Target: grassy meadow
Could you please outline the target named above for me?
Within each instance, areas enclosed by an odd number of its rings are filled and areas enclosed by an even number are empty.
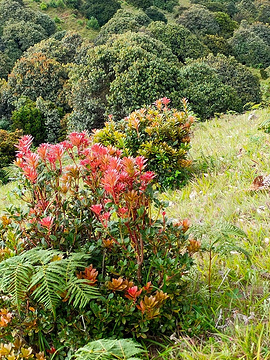
[[[173,337],[175,348],[163,349],[162,358],[197,359],[270,359],[269,323],[270,309],[270,262],[269,258],[270,228],[270,199],[268,191],[249,191],[254,177],[270,174],[270,140],[269,135],[258,129],[260,123],[270,117],[270,109],[256,110],[254,117],[248,113],[241,115],[226,115],[204,123],[197,123],[194,128],[194,134],[190,155],[194,162],[195,176],[182,190],[169,191],[161,195],[162,199],[169,201],[168,216],[175,218],[188,218],[195,227],[201,227],[203,232],[202,241],[212,243],[211,265],[209,250],[198,256],[196,268],[190,297],[192,302],[200,299],[202,305],[197,307],[198,325],[202,319],[213,324],[213,329],[203,337],[198,336],[182,337],[178,333]],[[228,222],[245,231],[247,236],[240,239],[233,239],[239,250],[226,249],[226,237],[222,230]],[[240,251],[248,251],[249,261]],[[211,282],[209,290],[209,273],[211,269]]]

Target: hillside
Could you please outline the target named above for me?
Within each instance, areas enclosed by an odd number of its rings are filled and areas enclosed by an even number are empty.
[[[0,0],[0,351],[0,360],[30,359],[35,360],[95,360],[174,359],[185,360],[216,359],[270,360],[269,282],[270,148],[270,0],[125,0]],[[266,121],[268,130],[259,128]]]
[[[203,123],[195,123],[193,130],[192,145],[190,156],[194,163],[194,175],[189,183],[181,189],[164,193],[159,196],[168,202],[167,214],[171,218],[181,219],[188,218],[196,231],[202,234],[202,245],[213,243],[211,263],[209,265],[209,249],[201,253],[196,260],[196,265],[191,275],[193,280],[189,287],[187,296],[195,307],[184,322],[190,322],[190,337],[181,338],[180,333],[175,333],[173,338],[176,342],[176,348],[170,348],[170,343],[164,344],[165,349],[160,348],[160,357],[166,359],[170,357],[182,359],[205,359],[209,356],[213,359],[236,359],[240,356],[244,359],[267,359],[270,353],[268,336],[269,330],[269,276],[270,271],[269,256],[269,214],[270,210],[269,191],[251,191],[250,187],[254,178],[260,175],[269,175],[269,135],[258,129],[259,125],[270,116],[269,108],[239,115],[228,115]],[[226,223],[234,224],[246,233],[246,238],[233,237],[233,242],[227,246]],[[3,208],[16,200],[10,195],[13,184],[1,186],[1,210],[3,215]],[[193,337],[192,333],[197,334],[207,329],[212,334],[209,339]],[[211,293],[209,293],[209,266],[211,266]],[[250,262],[245,258],[240,249],[249,254]],[[229,345],[233,340],[234,348]],[[195,231],[191,226],[191,234]]]

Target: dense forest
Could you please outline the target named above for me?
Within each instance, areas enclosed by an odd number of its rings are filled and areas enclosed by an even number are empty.
[[[127,360],[146,359],[270,359],[269,322],[262,313],[267,307],[269,285],[257,286],[254,273],[262,264],[252,241],[260,238],[259,252],[268,259],[269,224],[258,216],[270,209],[267,194],[250,196],[248,205],[243,206],[245,193],[239,191],[239,177],[243,177],[244,188],[255,179],[248,191],[269,191],[269,145],[270,61],[270,1],[263,0],[0,0],[0,176],[4,191],[10,185],[17,196],[0,213],[0,360],[27,359]],[[259,319],[254,328],[244,328],[245,335],[241,334],[237,322],[247,325],[255,318]],[[233,351],[229,344],[239,331]],[[269,268],[255,274],[269,276]],[[223,333],[233,324],[234,334]],[[227,349],[220,358],[218,354],[223,346]],[[217,211],[211,197],[219,203]],[[261,168],[268,176],[260,176]],[[254,310],[251,302],[258,300]],[[249,265],[255,258],[256,266]]]
[[[150,104],[160,97],[170,97],[172,106],[178,108],[182,98],[187,98],[192,110],[201,121],[227,111],[241,112],[267,99],[262,97],[258,76],[267,79],[270,62],[270,31],[269,22],[270,6],[268,1],[197,1],[188,5],[179,5],[177,1],[130,1],[124,4],[115,0],[108,2],[100,1],[53,0],[46,2],[25,2],[17,0],[0,0],[0,79],[0,126],[3,130],[14,131],[21,129],[24,134],[33,134],[36,146],[43,142],[55,142],[64,139],[66,132],[101,128],[109,114],[117,121],[128,115],[131,111]],[[67,10],[75,22],[85,23],[86,30],[83,34],[70,30],[62,30]],[[59,14],[52,19],[46,14],[51,8]],[[264,94],[269,94],[269,85],[264,90]],[[17,135],[9,133],[10,141]],[[83,20],[75,20],[79,16],[84,16]],[[250,67],[261,70],[254,72]]]

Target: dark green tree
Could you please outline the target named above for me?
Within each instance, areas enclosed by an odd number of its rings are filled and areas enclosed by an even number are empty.
[[[100,26],[102,26],[108,22],[113,16],[121,6],[117,0],[103,1],[105,0],[85,0],[80,9],[89,20],[92,16],[98,20]]]
[[[111,35],[116,34],[121,34],[130,31],[136,32],[144,26],[147,26],[152,20],[141,10],[136,11],[138,12],[133,12],[121,9],[120,9],[100,30],[99,34],[95,40],[95,43],[99,45],[105,43],[109,39]]]
[[[202,34],[200,35],[209,34],[215,35],[219,33],[220,29],[219,23],[217,21],[213,13],[208,10],[205,6],[199,5],[192,5],[191,7],[183,12],[178,19],[178,23],[186,27],[193,33]]]
[[[105,45],[101,45],[88,50],[86,63],[82,66],[75,67],[71,74],[71,78],[69,82],[71,88],[70,104],[73,109],[69,122],[71,127],[81,130],[102,126],[104,121],[104,113],[114,114],[116,118],[120,119],[131,111],[159,98],[165,96],[172,97],[181,95],[177,93],[178,85],[178,73],[180,65],[177,59],[167,47],[161,42],[141,33],[136,34],[131,32],[114,37]]]
[[[45,142],[46,138],[45,124],[45,120],[42,113],[36,106],[35,102],[27,98],[20,98],[17,103],[17,110],[14,111],[11,118],[12,122],[12,127],[11,125],[12,130],[18,129],[22,130],[24,134],[31,134],[34,138],[34,145],[37,146],[41,143]]]
[[[180,70],[181,82],[181,94],[189,100],[192,109],[198,117],[202,120],[212,117],[216,113],[222,113],[228,110],[236,110],[238,105],[237,93],[232,86],[224,84],[214,68],[211,67],[202,61],[198,60],[184,67]]]
[[[189,30],[183,26],[174,24],[166,24],[162,22],[153,22],[148,26],[147,30],[150,34],[152,36],[163,43],[172,50],[173,54],[175,54],[181,62],[185,63],[187,58],[191,58],[195,59],[207,55],[209,52],[208,48],[193,34]]]

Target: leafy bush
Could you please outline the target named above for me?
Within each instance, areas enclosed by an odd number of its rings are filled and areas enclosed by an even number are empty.
[[[155,21],[161,21],[165,23],[167,23],[167,19],[163,13],[155,6],[151,6],[145,10],[146,15],[152,20]]]
[[[270,46],[270,25],[268,24],[264,24],[260,22],[255,22],[249,26],[249,29],[258,36],[269,46]]]
[[[173,10],[174,6],[178,5],[178,1],[176,0],[127,0],[129,1],[127,2],[136,7],[144,9],[144,10],[152,6],[154,6],[170,12],[174,11]]]
[[[229,40],[230,46],[231,44],[233,50],[233,54],[238,61],[242,63],[250,66],[259,67],[268,67],[270,64],[270,46],[260,37],[248,27],[240,27],[234,34],[234,36]]]
[[[22,55],[25,50],[51,35],[55,32],[56,28],[54,21],[45,14],[39,12],[35,12],[25,7],[22,2],[10,0],[2,0],[0,3],[0,27],[1,31],[0,42],[0,77],[7,77],[14,64]]]
[[[145,159],[141,156],[135,158],[121,156],[121,152],[111,147],[107,148],[99,144],[90,145],[91,140],[86,133],[71,133],[67,141],[55,145],[41,144],[34,153],[30,149],[32,138],[25,135],[19,142],[16,164],[21,169],[18,192],[26,205],[22,208],[10,207],[1,220],[2,252],[7,258],[0,263],[0,287],[3,293],[9,295],[5,300],[14,315],[20,311],[21,317],[13,315],[3,336],[3,341],[18,334],[33,346],[42,346],[53,353],[57,348],[66,349],[74,350],[92,340],[106,336],[122,337],[128,335],[143,336],[173,331],[181,318],[182,300],[181,294],[187,283],[185,276],[193,263],[192,254],[199,249],[199,244],[190,243],[185,234],[189,226],[188,220],[173,222],[168,219],[150,184],[155,174],[145,170]],[[154,203],[160,216],[152,214]]]
[[[1,181],[5,182],[9,181],[4,170],[2,169],[8,166],[14,161],[15,157],[15,150],[16,150],[15,146],[18,142],[19,139],[22,135],[22,131],[18,130],[14,131],[16,132],[11,132],[4,130],[1,129],[0,132],[0,176]]]
[[[48,6],[47,3],[42,2],[40,5],[40,9],[43,10],[47,10]]]
[[[231,47],[226,39],[222,37],[215,35],[206,35],[203,37],[203,41],[204,43],[214,55],[221,54],[228,56],[232,54],[232,47]]]
[[[261,94],[259,78],[251,72],[248,68],[237,62],[235,58],[231,57],[227,57],[223,55],[217,55],[216,57],[210,54],[210,55],[202,61],[206,62],[210,66],[215,69],[218,75],[223,83],[230,86],[234,88],[237,93],[238,105],[235,110],[241,113],[244,109],[244,106],[249,103],[255,103],[257,104],[261,102]]]
[[[52,58],[47,57],[46,55],[39,52],[32,54],[27,57],[23,57],[17,62],[10,75],[7,84],[7,91],[10,98],[9,102],[13,102],[21,97],[27,97],[34,101],[39,97],[41,97],[45,100],[51,101],[59,106],[66,106],[66,100],[64,96],[63,89],[65,83],[67,79],[67,69],[61,64]]]
[[[95,17],[98,21],[99,25],[102,26],[108,22],[113,16],[121,6],[117,0],[103,1],[105,0],[88,0],[84,2],[83,2],[80,8],[80,10],[89,20],[91,17]]]
[[[140,107],[162,96],[171,96],[172,100],[176,97],[181,96],[177,93],[178,85],[178,73],[180,65],[177,59],[167,47],[161,42],[141,33],[129,33],[119,35],[113,38],[104,45],[97,46],[89,49],[86,56],[82,59],[83,64],[72,69],[69,82],[71,88],[70,105],[73,109],[69,119],[70,129],[82,131],[86,129],[99,128],[103,126],[106,112],[115,115],[119,120],[135,109]]]
[[[102,44],[106,43],[112,34],[121,34],[130,31],[137,32],[141,28],[148,25],[152,21],[143,11],[139,10],[135,13],[130,11],[119,9],[115,15],[102,27],[95,41],[96,44]]]
[[[63,64],[71,63],[75,62],[75,58],[78,51],[83,42],[81,37],[78,33],[72,32],[63,32],[61,38],[59,33],[57,33],[57,38],[52,37],[41,42],[28,49],[25,55],[27,58],[31,58],[35,53],[41,53],[47,57],[47,58],[56,60],[58,63]]]
[[[9,74],[13,66],[13,62],[8,55],[4,52],[0,51],[0,79],[4,79],[3,78],[7,79],[8,74]]]
[[[178,0],[153,0],[153,6],[155,6],[164,10],[167,10],[169,12],[173,12],[174,7],[179,4]]]
[[[258,8],[258,15],[257,20],[263,23],[267,23],[270,24],[270,4],[268,3],[261,3]]]
[[[166,24],[162,22],[153,22],[148,26],[147,31],[149,31],[151,36],[164,43],[168,47],[172,50],[173,54],[177,56],[177,57],[181,62],[185,63],[187,58],[191,58],[195,59],[207,55],[209,51],[198,38],[182,25]]]
[[[214,16],[216,20],[219,25],[219,35],[223,36],[223,37],[227,38],[232,36],[235,29],[237,29],[239,25],[238,24],[237,22],[232,20],[228,14],[223,12],[215,12]]]
[[[239,24],[242,20],[246,20],[250,23],[254,22],[256,20],[257,16],[257,9],[254,1],[250,0],[242,0],[237,4],[236,5],[237,12],[234,16],[235,20],[239,22]]]
[[[26,98],[21,98],[18,103],[17,108],[12,114],[11,121],[12,119],[12,125],[11,127],[13,130],[20,129],[22,130],[24,134],[30,134],[35,136],[35,140],[34,145],[36,146],[41,143],[45,141],[46,137],[45,128],[45,120],[43,116],[41,111],[36,107],[36,103]]]
[[[153,1],[151,0],[128,0],[128,3],[136,7],[144,9],[144,10],[149,7],[153,5]]]
[[[183,100],[183,112],[168,108],[169,99],[164,98],[156,101],[154,105],[147,108],[136,111],[132,113],[122,121],[116,123],[112,121],[106,123],[104,128],[94,133],[94,141],[106,145],[112,145],[122,149],[129,155],[134,156],[143,155],[147,160],[148,168],[157,174],[156,182],[163,187],[174,186],[178,186],[185,177],[187,168],[191,162],[187,160],[187,153],[189,149],[190,135],[190,126],[194,120],[188,109],[186,99]]]
[[[214,14],[210,12],[207,8],[201,5],[192,5],[191,7],[183,12],[178,19],[178,23],[186,27],[193,33],[197,33],[202,35],[209,34],[215,35],[219,33],[220,29],[219,23],[217,21]]]
[[[202,120],[212,117],[216,113],[223,113],[230,109],[235,111],[239,105],[238,101],[237,94],[233,87],[223,83],[221,78],[217,74],[216,70],[201,60],[197,60],[187,65],[181,69],[180,74],[182,77],[181,85],[182,89],[181,93],[187,98],[189,99],[192,109],[195,113]]]
[[[98,20],[94,17],[92,17],[87,21],[86,26],[89,30],[90,29],[98,30],[100,28],[99,25]]]

